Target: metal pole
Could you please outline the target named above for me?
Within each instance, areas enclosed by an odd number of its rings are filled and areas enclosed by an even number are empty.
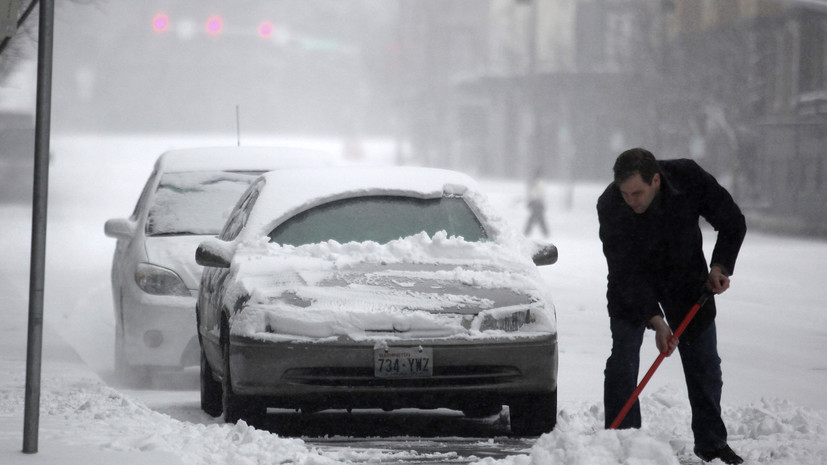
[[[531,122],[528,161],[527,173],[534,173],[545,168],[545,161],[542,153],[541,142],[542,131],[540,113],[540,82],[537,69],[538,51],[539,15],[540,9],[538,0],[530,0],[528,25],[528,49],[527,84],[530,115]]]
[[[239,105],[236,105],[236,116],[237,136],[237,146],[241,146],[241,141],[240,137],[241,133],[240,128],[240,112]]]
[[[51,97],[53,30],[54,22],[54,0],[41,0],[38,39],[38,56],[34,178],[33,193],[33,211],[28,331],[23,453],[37,453],[38,444],[43,317],[43,306],[48,185]]]

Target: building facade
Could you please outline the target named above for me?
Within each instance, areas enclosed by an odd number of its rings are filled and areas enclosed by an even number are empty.
[[[670,72],[667,76],[678,90],[673,93],[686,107],[695,107],[699,160],[729,183],[734,193],[751,214],[753,224],[790,231],[822,235],[827,234],[827,3],[818,1],[791,1],[742,0],[730,2],[678,2],[668,25]]]
[[[458,167],[478,174],[525,179],[538,170],[551,179],[608,181],[611,177],[611,164],[619,152],[633,146],[645,146],[662,158],[691,157],[715,175],[762,224],[778,223],[807,232],[827,231],[827,161],[825,155],[827,132],[827,4],[812,0],[510,0],[464,1],[401,0],[399,26],[409,60],[400,72],[406,76],[398,116],[413,158],[424,163]]]

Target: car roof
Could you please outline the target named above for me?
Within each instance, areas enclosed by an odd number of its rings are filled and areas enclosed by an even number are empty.
[[[291,147],[237,146],[227,146],[225,147],[210,147],[179,149],[166,151],[157,160],[156,167],[159,171],[166,172],[227,170],[248,170],[263,171],[297,167],[322,166],[331,164],[333,159],[330,155],[322,151]]]
[[[479,190],[475,179],[461,172],[434,168],[387,166],[378,167],[366,166],[340,166],[267,172],[261,176],[266,183],[262,188],[249,219],[247,230],[254,235],[270,229],[295,214],[323,203],[364,195],[398,195],[422,198],[437,198],[446,195],[462,196],[466,192]]]

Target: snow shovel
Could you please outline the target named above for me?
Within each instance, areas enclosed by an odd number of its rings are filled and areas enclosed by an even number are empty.
[[[665,351],[660,353],[656,360],[641,381],[608,429],[617,429],[634,404],[644,388],[665,357],[667,352]],[[669,340],[670,345],[674,340],[678,339],[695,315],[708,299],[712,295],[711,291],[705,290],[693,306]]]

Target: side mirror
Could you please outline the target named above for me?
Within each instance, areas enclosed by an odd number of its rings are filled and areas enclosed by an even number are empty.
[[[229,268],[232,258],[233,251],[229,243],[215,238],[202,241],[197,248],[195,254],[195,260],[198,265],[220,268]]]
[[[106,220],[104,227],[104,232],[106,236],[121,239],[128,239],[134,237],[137,227],[137,223],[125,218],[119,218],[115,219]]]
[[[558,251],[556,246],[550,243],[544,244],[537,244],[537,248],[532,257],[534,263],[538,266],[550,265],[556,263],[558,259]]]

